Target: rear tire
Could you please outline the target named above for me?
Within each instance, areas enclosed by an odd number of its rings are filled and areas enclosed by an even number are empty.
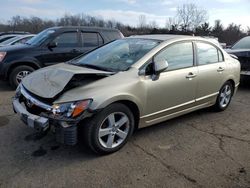
[[[35,70],[35,69],[29,66],[24,65],[20,65],[22,66],[15,67],[12,71],[9,76],[9,82],[12,88],[15,89],[19,84],[23,78]]]
[[[90,119],[84,122],[83,129],[83,137],[86,145],[93,151],[99,154],[108,154],[117,151],[123,147],[131,136],[134,130],[134,117],[132,113],[128,107],[119,103],[115,103],[108,106],[94,116]]]
[[[225,82],[223,86],[221,88],[217,97],[216,104],[214,105],[214,109],[217,111],[224,111],[229,105],[231,101],[233,94],[234,90],[233,89],[232,83],[230,81],[226,81],[228,82]]]

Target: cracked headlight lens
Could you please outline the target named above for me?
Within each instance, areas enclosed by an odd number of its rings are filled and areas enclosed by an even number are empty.
[[[73,102],[68,103],[54,104],[52,107],[52,113],[55,115],[63,115],[65,117],[71,117],[73,118],[78,116],[84,112],[84,111],[88,109],[92,101],[91,99],[87,99],[89,100],[85,100]]]

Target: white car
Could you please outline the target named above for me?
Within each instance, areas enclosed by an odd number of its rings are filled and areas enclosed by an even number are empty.
[[[12,45],[19,44],[23,44],[30,39],[36,35],[30,34],[32,35],[20,35],[9,39],[4,41],[5,42],[0,43],[0,47]]]

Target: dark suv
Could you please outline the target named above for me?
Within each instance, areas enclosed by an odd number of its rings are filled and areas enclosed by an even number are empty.
[[[233,45],[231,49],[230,49],[225,50],[230,54],[232,54],[238,57],[239,62],[240,60],[241,66],[241,75],[244,76],[250,76],[250,36],[248,36],[241,39]]]
[[[0,77],[5,80],[9,80],[10,86],[16,87],[25,76],[37,69],[57,63],[65,62],[70,60],[78,56],[105,44],[109,42],[123,37],[123,34],[119,30],[93,27],[75,27],[55,27],[47,29],[41,32],[36,36],[31,39],[24,44],[7,47],[0,48]]]

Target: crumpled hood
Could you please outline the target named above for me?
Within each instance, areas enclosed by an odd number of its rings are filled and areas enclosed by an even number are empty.
[[[50,99],[48,98],[53,98],[61,92],[62,92],[65,87],[70,81],[73,77],[75,75],[107,75],[112,74],[111,72],[101,71],[77,66],[64,63],[63,63],[47,67],[36,71],[26,77],[22,80],[22,85],[30,92],[40,97]]]

